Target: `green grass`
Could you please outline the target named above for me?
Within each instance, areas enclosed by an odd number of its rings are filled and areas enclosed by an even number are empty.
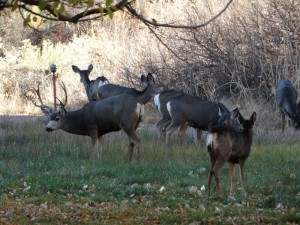
[[[102,159],[89,157],[90,138],[68,134],[62,131],[46,133],[44,129],[45,119],[30,120],[23,118],[2,117],[0,123],[0,224],[164,224],[300,224],[300,177],[300,144],[283,138],[281,142],[275,137],[259,138],[259,142],[254,141],[253,150],[245,166],[247,196],[242,196],[237,168],[236,173],[236,183],[237,193],[234,200],[227,198],[230,186],[230,180],[227,166],[222,170],[221,179],[224,195],[223,200],[217,199],[215,189],[210,197],[207,193],[208,172],[210,167],[208,155],[203,143],[196,147],[189,138],[182,147],[173,136],[174,144],[170,151],[166,150],[162,141],[157,139],[155,132],[150,129],[139,130],[138,133],[142,141],[142,156],[140,162],[127,160],[127,137],[121,132],[107,135]],[[190,192],[191,186],[206,187],[202,195]],[[293,132],[296,141],[298,134]]]

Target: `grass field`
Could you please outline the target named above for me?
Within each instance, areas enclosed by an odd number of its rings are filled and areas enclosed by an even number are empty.
[[[0,224],[300,224],[300,147],[299,134],[290,129],[283,137],[279,131],[255,132],[254,142],[251,155],[246,162],[245,172],[246,178],[247,196],[242,195],[237,171],[237,193],[234,200],[228,198],[230,182],[227,164],[221,174],[221,182],[224,192],[222,201],[217,198],[215,188],[209,197],[207,193],[207,182],[210,165],[208,155],[202,139],[199,146],[192,144],[191,138],[187,138],[186,144],[179,145],[177,138],[173,137],[173,148],[169,151],[165,149],[162,141],[157,139],[156,134],[152,128],[143,128],[137,131],[142,141],[142,156],[140,162],[127,160],[127,138],[121,131],[107,135],[102,160],[90,157],[88,151],[90,144],[90,138],[68,134],[62,131],[47,133],[44,128],[47,122],[46,117],[0,116]]]

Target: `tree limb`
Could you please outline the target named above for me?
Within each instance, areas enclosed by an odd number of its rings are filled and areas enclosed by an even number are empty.
[[[52,6],[53,1],[43,1],[45,4],[41,13],[33,12],[28,6],[39,6],[41,2],[40,0],[18,0],[18,8],[23,9],[29,12],[48,20],[61,21],[65,21],[73,23],[77,23],[83,21],[97,19],[108,15],[108,14],[116,12],[120,10],[126,9],[130,15],[148,25],[158,27],[164,27],[180,29],[197,29],[203,27],[207,25],[216,19],[229,7],[233,0],[229,0],[225,6],[220,12],[210,19],[204,23],[192,26],[176,24],[166,23],[159,23],[156,21],[147,19],[136,11],[131,4],[137,0],[120,0],[115,4],[109,7],[100,7],[100,3],[94,3],[93,8],[89,8],[88,3],[86,3],[86,7],[82,6],[82,11],[72,16],[69,15],[68,11],[65,10],[61,12],[56,8]],[[6,8],[14,8],[16,3],[12,0],[0,0],[0,11]],[[66,2],[62,1],[55,2],[69,8],[75,8],[76,5],[70,5],[66,6]],[[48,16],[43,13],[43,11],[47,12],[52,16]],[[95,17],[90,17],[95,14]]]
[[[50,20],[61,21],[65,21],[73,23],[78,23],[78,22],[87,20],[91,15],[95,15],[98,14],[97,17],[91,18],[94,19],[108,15],[109,13],[108,9],[106,7],[102,7],[102,9],[99,7],[96,8],[97,4],[94,8],[88,9],[86,9],[79,13],[72,16],[68,15],[68,13],[66,10],[65,13],[60,12],[53,8],[51,4],[45,1],[46,5],[44,7],[43,11],[50,13],[51,17],[47,16],[46,16],[41,13],[34,12],[26,6],[39,6],[40,2],[40,0],[20,0],[18,6],[18,7],[43,18]],[[125,0],[120,0],[119,2],[115,4],[110,7],[110,11],[113,13],[117,11],[122,10],[126,4],[130,4],[135,1]],[[9,3],[8,1],[0,0],[0,10],[1,10],[5,8],[10,8],[14,7],[13,4]],[[63,2],[60,3],[64,4]]]
[[[203,27],[207,25],[219,17],[224,12],[225,12],[228,7],[229,7],[233,0],[229,0],[229,1],[221,11],[213,17],[204,23],[192,26],[182,25],[173,25],[169,23],[157,23],[157,21],[151,21],[145,18],[141,15],[137,13],[135,9],[129,4],[125,4],[124,7],[129,11],[132,16],[142,21],[143,23],[158,27],[164,27],[180,29],[197,29]]]

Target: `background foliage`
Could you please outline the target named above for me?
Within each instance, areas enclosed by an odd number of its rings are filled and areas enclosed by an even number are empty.
[[[195,30],[160,28],[150,29],[145,25],[120,12],[114,14],[113,21],[108,18],[98,21],[82,23],[75,25],[62,22],[53,24],[40,19],[29,24],[36,29],[23,28],[22,18],[17,18],[7,10],[1,18],[0,38],[0,82],[1,88],[0,98],[3,103],[0,113],[40,113],[31,104],[26,97],[30,88],[42,82],[44,96],[50,103],[52,99],[51,74],[48,70],[50,64],[57,63],[59,79],[67,84],[71,107],[76,108],[86,101],[83,85],[79,83],[79,76],[71,70],[71,65],[75,64],[81,68],[86,68],[90,62],[94,64],[93,78],[104,75],[113,83],[140,88],[139,76],[148,72],[155,73],[156,81],[168,88],[175,88],[193,94],[205,96],[212,100],[222,100],[229,106],[239,104],[245,111],[259,110],[266,127],[273,126],[273,119],[268,116],[275,109],[274,100],[274,89],[279,80],[285,78],[290,79],[298,89],[299,83],[299,19],[300,4],[296,1],[263,0],[258,2],[248,1],[234,1],[221,17],[204,28]],[[176,19],[177,23],[197,24],[207,20],[224,6],[218,1],[174,1],[170,2],[166,1],[137,1],[134,6],[141,14],[162,22]]]

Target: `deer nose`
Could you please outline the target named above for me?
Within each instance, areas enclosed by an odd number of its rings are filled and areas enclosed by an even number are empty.
[[[52,128],[46,127],[46,131],[48,132],[52,132],[54,130]]]

